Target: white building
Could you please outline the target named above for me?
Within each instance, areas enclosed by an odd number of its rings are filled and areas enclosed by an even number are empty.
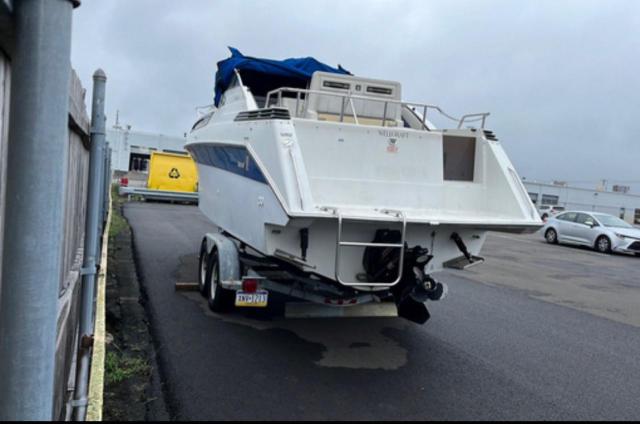
[[[187,153],[184,149],[185,138],[131,130],[128,128],[114,127],[107,130],[106,140],[112,150],[111,163],[114,171],[147,171],[151,152],[156,151],[174,152]]]
[[[527,181],[523,181],[532,200],[537,207],[544,205],[554,205],[563,206],[568,210],[598,211],[620,217],[630,223],[640,224],[640,196],[621,192],[615,192],[581,188]]]

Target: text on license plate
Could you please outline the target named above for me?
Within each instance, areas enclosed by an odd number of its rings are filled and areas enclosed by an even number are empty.
[[[268,291],[264,290],[258,290],[258,291],[251,293],[240,291],[236,292],[235,302],[235,306],[240,307],[266,307],[268,302]]]

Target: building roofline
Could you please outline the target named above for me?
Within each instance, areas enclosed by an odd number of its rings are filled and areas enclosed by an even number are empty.
[[[600,191],[593,189],[589,189],[580,187],[570,186],[563,186],[555,185],[551,183],[540,182],[532,180],[524,180],[523,183],[525,184],[530,183],[560,189],[565,189],[578,190],[590,192],[595,193],[612,194],[614,195],[632,197],[640,199],[640,195],[636,194],[610,191]]]
[[[186,141],[186,138],[183,136],[177,136],[158,133],[141,130],[133,130],[135,129],[128,130],[124,128],[112,126],[113,127],[107,128],[107,131],[112,131],[122,133],[127,132],[131,134],[137,134],[149,136],[153,136],[161,138],[172,138],[184,140]]]

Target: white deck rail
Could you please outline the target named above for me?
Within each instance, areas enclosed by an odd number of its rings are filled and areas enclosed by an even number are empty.
[[[344,122],[345,114],[352,116],[356,124],[359,124],[358,117],[353,100],[382,103],[383,105],[383,115],[380,119],[382,127],[386,126],[388,110],[390,105],[399,105],[406,108],[412,112],[421,123],[423,130],[429,130],[426,123],[427,111],[434,110],[444,117],[452,121],[457,123],[457,129],[461,129],[464,123],[481,122],[480,130],[484,128],[486,119],[490,114],[489,112],[466,114],[459,118],[453,117],[442,110],[439,106],[419,103],[405,102],[399,100],[375,98],[376,97],[358,95],[350,92],[341,93],[316,90],[283,87],[268,92],[266,98],[264,108],[277,107],[287,107],[283,105],[283,98],[293,98],[290,96],[284,96],[285,93],[295,94],[295,103],[294,118],[306,117],[309,106],[309,101],[310,95],[337,97],[341,99],[341,107],[339,117],[340,122]],[[422,116],[417,114],[415,110],[422,111]],[[347,104],[351,110],[347,111]]]

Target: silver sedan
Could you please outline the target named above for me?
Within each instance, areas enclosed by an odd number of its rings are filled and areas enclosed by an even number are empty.
[[[640,229],[635,227],[616,217],[608,214],[592,212],[568,211],[549,218],[542,230],[543,235],[548,243],[564,243],[588,246],[602,253],[618,252],[625,253],[630,253],[640,256]]]

